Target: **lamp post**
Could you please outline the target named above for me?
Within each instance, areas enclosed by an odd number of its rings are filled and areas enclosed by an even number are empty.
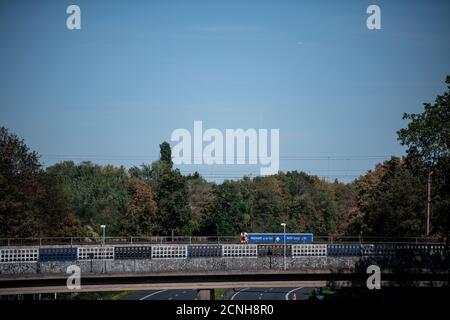
[[[104,245],[105,243],[105,237],[106,231],[105,233],[106,227],[106,225],[100,225],[100,226],[102,230],[102,241]]]
[[[287,224],[285,223],[281,223],[281,226],[283,226],[283,231],[284,247],[284,270],[286,270],[286,226]]]
[[[431,207],[431,177],[433,172],[430,171],[428,175],[427,194],[427,212],[426,231],[426,236],[428,237],[430,234],[430,225]]]
[[[102,230],[102,246],[101,250],[102,268],[102,273],[106,272],[106,261],[104,260],[106,256],[106,247],[102,247],[105,245],[106,235],[106,225],[100,225],[100,226]],[[92,268],[92,259],[91,261],[91,270]]]

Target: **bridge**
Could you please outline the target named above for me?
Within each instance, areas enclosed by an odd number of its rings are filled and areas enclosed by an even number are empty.
[[[448,245],[441,242],[335,242],[304,244],[240,244],[203,238],[198,241],[174,240],[156,238],[146,242],[118,241],[104,241],[100,243],[78,243],[74,242],[63,244],[39,242],[35,243],[7,243],[0,247],[0,295],[58,292],[116,291],[176,289],[190,288],[199,290],[199,297],[211,297],[210,290],[215,288],[270,287],[317,287],[329,285],[338,286],[366,286],[368,265],[377,265],[381,269],[381,286],[448,286],[450,263]],[[81,274],[81,287],[76,290],[67,288],[68,266],[79,266]]]

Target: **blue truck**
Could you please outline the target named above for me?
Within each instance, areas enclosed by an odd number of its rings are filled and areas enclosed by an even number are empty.
[[[313,243],[313,233],[285,233],[287,234],[281,233],[247,233],[246,236],[247,243],[285,243],[283,242],[290,243]],[[286,241],[283,239],[286,235]]]

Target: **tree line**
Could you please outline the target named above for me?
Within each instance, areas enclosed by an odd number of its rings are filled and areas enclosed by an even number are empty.
[[[130,235],[134,236],[201,235],[236,236],[242,231],[252,232],[280,232],[280,222],[287,222],[290,232],[312,232],[317,235],[388,236],[423,236],[426,228],[427,192],[428,178],[432,181],[431,214],[431,234],[448,238],[450,226],[450,110],[449,105],[450,77],[446,77],[448,92],[438,96],[433,104],[426,103],[421,114],[405,114],[408,125],[397,132],[399,141],[407,150],[403,158],[392,157],[350,183],[328,182],[316,176],[294,171],[268,176],[225,181],[221,183],[208,182],[198,173],[183,175],[173,166],[170,145],[164,141],[160,146],[160,159],[152,163],[128,168],[82,162],[64,161],[46,168],[41,165],[38,154],[28,148],[24,141],[4,127],[0,127],[0,237],[29,237],[98,236],[100,223],[108,225],[108,235]]]

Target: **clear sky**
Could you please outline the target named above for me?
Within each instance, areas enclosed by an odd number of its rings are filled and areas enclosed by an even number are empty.
[[[444,77],[450,73],[450,1],[313,1],[215,0],[101,1],[42,1],[0,0],[0,124],[11,129],[42,155],[42,162],[47,166],[64,159],[85,160],[129,166],[149,162],[158,155],[159,143],[170,138],[172,131],[178,128],[193,130],[193,120],[202,120],[205,128],[280,128],[280,170],[302,170],[330,178],[339,177],[345,180],[364,172],[381,159],[404,154],[396,139],[396,130],[405,125],[401,115],[405,112],[420,112],[423,102],[430,102],[445,90]],[[183,173],[197,169],[211,179],[259,172],[259,166],[181,166]],[[66,7],[71,4],[80,5],[82,30],[66,29]],[[372,3],[381,7],[381,30],[367,30],[367,8]]]

